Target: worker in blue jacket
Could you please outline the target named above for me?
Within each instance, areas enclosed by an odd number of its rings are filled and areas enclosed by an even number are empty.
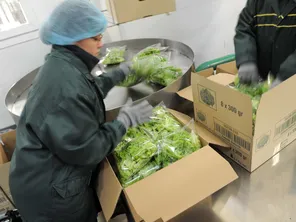
[[[129,71],[128,65],[123,65],[117,70],[95,77],[90,74],[95,65],[99,62],[96,57],[102,44],[102,35],[106,28],[107,22],[103,14],[92,4],[87,0],[66,0],[57,7],[42,27],[40,33],[41,41],[52,46],[52,50],[35,78],[17,128],[16,147],[11,163],[10,176],[10,190],[16,206],[26,222],[95,222],[97,214],[95,191],[90,181],[97,166],[119,143],[129,127],[148,121],[152,113],[152,108],[146,101],[136,105],[126,106],[122,108],[116,120],[109,122],[105,122],[105,108],[103,100],[112,87],[124,80]]]
[[[239,77],[241,82],[248,83],[256,83],[261,79],[265,80],[270,72],[275,78],[272,87],[276,86],[296,73],[296,43],[295,39],[296,33],[296,0],[248,0],[246,5],[240,15],[236,30],[236,34],[234,39],[237,65],[239,69]]]

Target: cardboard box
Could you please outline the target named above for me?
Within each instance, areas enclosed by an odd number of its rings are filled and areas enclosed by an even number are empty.
[[[1,143],[0,145],[0,165],[8,162],[8,159],[3,147]]]
[[[7,159],[10,161],[15,148],[16,142],[16,131],[14,130],[7,132],[0,135],[1,144],[5,152]],[[1,153],[0,155],[1,157]]]
[[[0,165],[0,214],[3,213],[4,213],[8,210],[12,210],[15,209],[14,204],[13,206],[12,198],[9,187],[9,171],[10,163],[8,163]]]
[[[207,145],[211,143],[226,147],[227,145],[196,122],[194,127],[199,136],[204,147],[196,152],[186,157],[140,181],[124,189],[121,185],[107,159],[103,161],[98,180],[97,193],[107,222],[111,218],[119,199],[120,195],[123,193],[134,218],[136,222],[143,221],[147,222],[160,221],[169,221],[199,203],[206,199],[214,193],[233,181],[238,177],[228,162]],[[172,114],[182,123],[186,125],[192,118],[172,110]]]
[[[7,197],[7,196],[1,189],[0,187],[0,215],[3,214],[5,214],[7,211],[15,209],[13,205]]]
[[[9,187],[9,173],[10,163],[11,157],[15,147],[16,139],[16,134],[14,130],[13,130],[0,135],[1,140],[0,147],[0,214],[4,213],[8,210],[12,210],[15,209]]]
[[[191,87],[179,92],[180,96],[194,101],[195,119],[206,126],[212,132],[224,140],[232,149],[227,150],[223,149],[224,153],[250,172],[252,172],[271,158],[293,141],[296,139],[296,104],[290,98],[296,83],[296,75],[263,95],[257,112],[254,136],[252,130],[252,109],[251,98],[247,95],[231,89],[228,85],[234,81],[236,70],[235,63],[230,63],[217,68],[215,76],[212,68],[200,72],[192,74],[192,85]],[[213,96],[214,105],[207,105],[201,97],[201,91],[206,89]]]
[[[112,16],[114,20],[115,23],[118,24],[127,22],[147,17],[160,14],[176,11],[176,1],[174,0],[106,0],[106,3],[108,11]]]

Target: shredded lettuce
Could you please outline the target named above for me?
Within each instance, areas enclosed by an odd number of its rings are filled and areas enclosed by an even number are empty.
[[[144,49],[134,56],[132,60],[131,72],[123,82],[119,84],[119,86],[126,87],[130,87],[135,85],[141,82],[146,81],[147,83],[151,83],[158,84],[163,86],[167,86],[169,85],[183,75],[183,71],[179,68],[168,64],[171,56],[171,52],[167,52],[168,47],[161,47],[161,44],[155,44]]]
[[[166,107],[158,106],[153,110],[153,114],[151,121],[134,128],[130,128],[119,145],[115,149],[114,154],[119,179],[124,187],[128,186],[150,175],[160,169],[169,165],[198,150],[201,146],[200,140],[196,134],[188,132],[166,109]]]
[[[181,76],[182,76],[183,72],[182,69],[172,66],[166,66],[159,68],[157,71],[150,75],[147,81],[149,82],[158,84],[164,86],[168,86]]]
[[[125,56],[126,46],[122,46],[124,47],[118,47],[108,48],[107,50],[107,54],[102,60],[102,64],[107,65],[112,65],[121,63],[125,61],[124,54]]]

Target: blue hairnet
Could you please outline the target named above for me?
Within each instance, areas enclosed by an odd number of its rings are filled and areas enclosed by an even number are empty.
[[[40,36],[41,40],[44,44],[53,45],[71,45],[78,41],[89,38],[94,37],[101,34],[106,30],[107,26],[107,21],[104,15],[95,5],[91,3],[87,0],[66,0],[57,7],[52,13],[48,19],[41,28],[40,32]]]

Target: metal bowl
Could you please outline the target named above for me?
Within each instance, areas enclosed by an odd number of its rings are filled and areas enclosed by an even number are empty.
[[[109,121],[114,119],[117,115],[119,110],[127,101],[130,98],[136,103],[146,99],[151,105],[156,105],[162,102],[170,108],[174,108],[180,110],[183,101],[177,96],[176,92],[185,87],[190,85],[190,73],[194,69],[193,65],[194,61],[194,53],[190,47],[182,43],[170,40],[162,39],[136,39],[132,40],[128,40],[110,43],[105,45],[101,50],[101,54],[104,55],[107,48],[117,46],[127,46],[126,61],[130,60],[137,52],[151,45],[159,43],[163,46],[167,46],[171,52],[171,56],[170,60],[173,65],[182,68],[184,75],[167,87],[163,87],[158,85],[150,85],[143,82],[128,88],[115,86],[109,93],[104,101],[106,106],[107,114],[107,120]],[[27,99],[28,93],[33,81],[39,70],[39,67],[25,76],[12,86],[6,96],[5,103],[7,108],[15,122],[17,124]],[[113,68],[115,67],[105,67],[98,65],[93,69],[92,74],[96,76],[100,75],[101,73]]]

